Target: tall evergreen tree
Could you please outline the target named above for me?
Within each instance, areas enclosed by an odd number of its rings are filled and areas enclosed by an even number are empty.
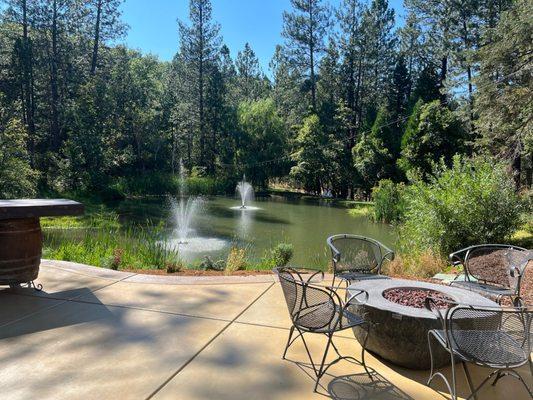
[[[322,0],[291,0],[293,12],[283,12],[283,35],[286,39],[287,52],[292,66],[298,70],[301,76],[307,79],[306,86],[311,94],[311,109],[316,113],[317,105],[316,93],[317,79],[316,73],[321,55],[325,49],[325,41],[327,29],[329,26],[329,13],[328,8],[324,5]]]
[[[87,6],[89,11],[89,25],[92,31],[93,42],[90,71],[93,76],[98,66],[100,53],[100,46],[107,41],[115,39],[123,35],[126,28],[125,24],[120,21],[121,14],[120,7],[124,0],[88,0]]]
[[[249,44],[250,43],[246,43],[244,49],[238,52],[237,58],[235,63],[239,80],[239,84],[243,99],[256,99],[258,95],[258,86],[260,78],[260,73],[259,60]]]
[[[189,14],[190,26],[183,22],[179,21],[180,45],[180,56],[183,60],[183,70],[190,82],[191,90],[188,94],[190,100],[196,107],[190,109],[193,113],[189,117],[194,118],[195,128],[195,135],[198,141],[198,149],[196,157],[198,166],[212,168],[214,161],[206,158],[208,130],[208,119],[206,107],[206,95],[210,79],[218,60],[221,45],[220,30],[219,24],[212,21],[212,8],[210,0],[190,0],[189,6],[190,10]]]
[[[524,183],[528,186],[533,185],[533,81],[531,70],[533,59],[532,31],[533,11],[530,0],[518,0],[510,10],[504,13],[496,28],[490,32],[490,43],[479,49],[478,56],[481,61],[481,68],[477,83],[479,87],[476,103],[476,110],[479,117],[476,123],[481,135],[477,143],[479,151],[486,151],[497,158],[506,160],[510,167],[517,187]]]

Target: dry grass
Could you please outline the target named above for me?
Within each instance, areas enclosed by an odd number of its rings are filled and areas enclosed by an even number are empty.
[[[228,275],[236,271],[245,270],[247,266],[246,252],[245,249],[234,247],[232,247],[228,255],[226,265],[225,271]]]
[[[431,252],[427,251],[418,255],[411,255],[407,256],[403,255],[397,255],[393,261],[385,265],[385,273],[394,276],[401,276],[417,278],[431,278],[436,274],[444,271],[447,267],[445,260]]]

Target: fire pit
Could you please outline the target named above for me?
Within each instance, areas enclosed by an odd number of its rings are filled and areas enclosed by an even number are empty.
[[[367,343],[367,350],[399,366],[414,369],[430,369],[430,359],[427,336],[428,329],[441,329],[440,324],[434,314],[424,308],[424,301],[427,296],[437,299],[438,306],[446,309],[449,300],[458,303],[497,307],[496,303],[474,292],[458,288],[424,282],[390,278],[388,279],[377,279],[355,282],[347,290],[355,292],[359,289],[365,289],[369,294],[369,298],[366,304],[353,304],[353,312],[363,316],[369,325],[370,333]],[[449,354],[435,345],[434,361],[437,366],[444,366],[450,362]],[[364,328],[354,328],[354,334],[362,344],[366,334]]]

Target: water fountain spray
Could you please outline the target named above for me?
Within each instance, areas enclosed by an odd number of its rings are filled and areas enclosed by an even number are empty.
[[[246,204],[253,199],[254,194],[252,185],[250,183],[246,182],[246,178],[244,174],[243,173],[243,178],[241,182],[238,182],[237,187],[236,185],[236,190],[239,194],[241,199],[241,209],[247,209]]]

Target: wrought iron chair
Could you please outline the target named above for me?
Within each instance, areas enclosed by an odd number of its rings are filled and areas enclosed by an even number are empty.
[[[321,379],[329,368],[341,360],[346,360],[363,367],[370,378],[372,377],[365,364],[364,358],[366,341],[368,337],[368,330],[362,348],[361,362],[352,356],[342,356],[333,341],[333,334],[356,326],[364,325],[364,321],[361,317],[350,312],[348,308],[352,302],[365,303],[368,298],[368,292],[361,290],[351,296],[346,302],[342,302],[338,294],[330,287],[317,287],[312,283],[323,279],[324,273],[320,271],[314,271],[306,279],[302,276],[310,271],[297,270],[290,268],[277,268],[273,270],[278,275],[292,322],[288,339],[282,358],[285,359],[289,348],[300,336],[303,343],[313,369],[316,375],[316,380],[314,391],[316,392]],[[323,334],[328,337],[326,347],[320,363],[316,364],[313,359],[304,336],[307,333]],[[326,360],[330,346],[334,349],[338,357],[326,365]],[[299,333],[293,338],[295,330]]]
[[[428,330],[428,342],[431,359],[431,370],[427,385],[429,386],[435,377],[443,379],[451,395],[453,400],[457,399],[455,363],[460,362],[463,367],[471,393],[467,400],[473,398],[477,400],[477,392],[494,376],[493,387],[503,376],[510,375],[522,382],[530,396],[533,397],[531,390],[516,369],[528,363],[530,371],[533,376],[533,368],[530,353],[530,332],[533,313],[525,308],[496,308],[461,305],[452,305],[444,310],[440,310],[433,299],[428,296],[425,307],[436,315],[441,324],[441,329]],[[450,355],[452,379],[451,385],[443,373],[434,371],[432,347],[432,339],[445,348]],[[475,389],[466,363],[472,363],[484,367],[494,369]]]
[[[394,258],[394,252],[381,243],[373,239],[361,236],[348,234],[338,234],[328,238],[327,243],[330,248],[332,253],[333,271],[334,276],[332,286],[335,287],[335,279],[340,279],[339,285],[344,281],[347,287],[352,281],[373,278],[381,274],[381,270],[384,260],[392,261]]]
[[[449,257],[452,265],[463,265],[465,277],[464,281],[455,280],[450,283],[492,298],[500,304],[503,297],[509,297],[514,305],[519,305],[521,301],[520,294],[521,280],[528,262],[533,259],[533,252],[520,247],[502,244],[487,244],[471,246],[453,253]]]

